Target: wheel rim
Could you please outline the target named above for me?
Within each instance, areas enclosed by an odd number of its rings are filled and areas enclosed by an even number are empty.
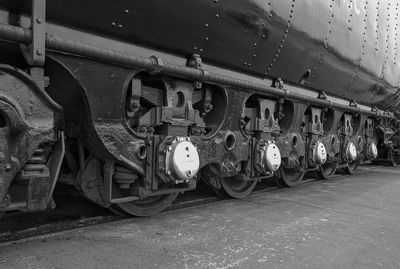
[[[177,197],[178,193],[171,194],[154,196],[143,199],[130,202],[126,203],[116,204],[111,205],[110,210],[116,214],[122,216],[135,216],[142,217],[154,215],[162,211],[172,204],[172,203]]]
[[[348,163],[348,165],[345,169],[345,172],[348,174],[354,174],[358,168],[358,163],[359,162],[356,161]]]
[[[226,193],[229,197],[238,199],[243,198],[250,194],[255,187],[257,183],[257,181],[251,181],[247,182],[241,181],[236,180],[235,176],[233,177],[220,178],[221,187],[222,191]]]
[[[335,174],[337,169],[337,163],[326,163],[322,165],[321,165],[318,171],[317,172],[317,177],[320,179],[324,180],[332,178]]]
[[[208,186],[220,197],[224,199],[235,198],[240,199],[245,197],[250,194],[255,187],[258,181],[240,181],[236,179],[236,176],[228,177],[221,177],[216,175],[216,171],[213,171],[211,167],[205,167],[201,172],[201,177],[204,182]]]
[[[211,175],[207,173],[207,177],[205,172],[203,176],[202,175],[202,180],[205,184],[207,186],[216,194],[221,198],[225,199],[230,198],[222,189],[221,184],[219,177],[212,175]]]
[[[305,170],[301,168],[291,169],[281,166],[280,171],[280,177],[277,177],[277,182],[279,186],[286,187],[293,187],[302,183],[305,174]]]

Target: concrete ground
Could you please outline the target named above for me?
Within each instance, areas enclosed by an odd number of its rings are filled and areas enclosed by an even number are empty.
[[[243,200],[227,200],[211,204],[164,213],[150,218],[134,218],[107,224],[79,229],[13,243],[0,243],[0,268],[172,268],[400,268],[400,168],[386,167],[364,168],[356,176],[338,177],[329,181],[312,182],[292,189],[280,189],[275,191],[253,195]]]

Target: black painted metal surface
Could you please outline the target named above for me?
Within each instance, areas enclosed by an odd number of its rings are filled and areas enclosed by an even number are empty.
[[[338,96],[357,100],[363,103],[375,104],[396,93],[400,78],[398,70],[398,11],[399,1],[323,0],[316,1],[272,0],[248,0],[244,1],[226,0],[213,1],[209,0],[193,1],[182,0],[166,1],[153,0],[141,1],[116,0],[112,1],[87,0],[83,1],[58,1],[47,1],[47,12],[48,20],[70,27],[181,55],[200,54],[204,61],[248,73],[270,77],[280,77],[284,80],[295,84],[299,83],[303,75],[310,71],[306,86],[327,92]],[[2,5],[15,10],[27,9],[31,1],[2,1]]]

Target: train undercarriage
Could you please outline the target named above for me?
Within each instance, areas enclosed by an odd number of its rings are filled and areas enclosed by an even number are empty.
[[[209,71],[198,54],[188,56],[185,64],[171,64],[156,56],[142,57],[64,39],[40,32],[42,22],[33,15],[32,30],[12,25],[0,25],[1,52],[0,77],[0,134],[2,138],[0,157],[0,214],[13,210],[28,211],[46,210],[55,206],[52,197],[56,184],[73,185],[82,196],[121,215],[145,216],[156,214],[169,206],[179,193],[195,189],[201,179],[220,196],[226,198],[242,198],[249,195],[259,181],[274,178],[281,187],[293,187],[306,181],[305,174],[312,171],[319,179],[330,179],[339,169],[353,175],[359,165],[382,159],[396,165],[400,164],[399,121],[394,113],[359,104],[353,100],[335,98],[320,91],[305,90],[302,85],[287,84],[280,78],[251,80],[247,78],[238,78]]]
[[[348,107],[322,104],[294,98],[287,98],[246,88],[174,77],[158,73],[106,64],[87,59],[76,60],[75,56],[49,53],[44,70],[50,81],[43,91],[31,75],[7,65],[1,65],[1,114],[3,145],[2,154],[3,178],[1,187],[3,198],[1,208],[3,212],[12,210],[33,211],[55,207],[51,197],[56,183],[71,184],[86,198],[119,214],[141,216],[156,214],[169,206],[179,193],[195,189],[198,181],[203,180],[221,197],[243,198],[251,192],[259,181],[273,177],[281,187],[292,187],[305,182],[304,175],[313,171],[319,179],[330,179],[339,168],[352,175],[360,164],[366,164],[378,159],[387,159],[395,165],[400,164],[397,138],[397,120],[388,113],[360,109],[354,102],[349,102]],[[278,79],[271,84],[271,89],[286,90],[283,82]],[[326,94],[319,94],[315,100],[328,101]],[[191,57],[188,61],[189,66],[200,59]]]

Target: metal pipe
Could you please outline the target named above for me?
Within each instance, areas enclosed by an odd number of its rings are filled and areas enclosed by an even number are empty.
[[[380,116],[393,118],[392,114],[387,115],[381,112],[364,110],[356,107],[352,107],[334,103],[330,101],[302,95],[285,90],[241,79],[234,78],[215,73],[208,72],[204,70],[192,68],[175,64],[165,63],[154,58],[145,58],[85,44],[55,36],[46,33],[46,48],[57,51],[79,55],[118,65],[133,67],[149,70],[155,70],[160,73],[168,75],[193,79],[194,80],[220,84],[254,90],[262,94],[267,94],[279,97],[294,99],[300,101],[306,102],[353,112],[361,112],[371,116]],[[32,37],[32,32],[28,29],[4,24],[0,24],[0,39],[26,44],[30,44]]]

